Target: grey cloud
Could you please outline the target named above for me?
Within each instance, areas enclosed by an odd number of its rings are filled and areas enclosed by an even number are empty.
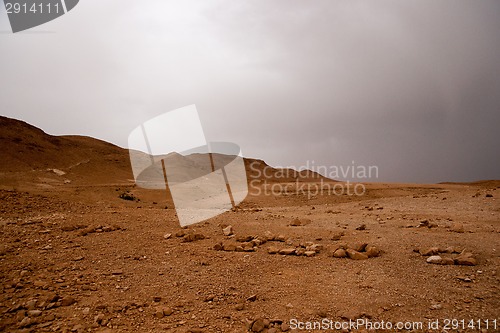
[[[194,103],[198,106],[208,139],[238,142],[245,155],[261,158],[275,165],[305,165],[308,160],[323,165],[348,165],[352,162],[379,166],[381,181],[436,182],[500,178],[497,125],[500,121],[500,51],[499,24],[500,4],[496,1],[377,1],[157,1],[139,2],[123,1],[83,1],[68,14],[38,29],[55,32],[44,34],[2,34],[0,107],[3,114],[28,121],[54,134],[76,133],[94,136],[125,146],[129,131],[142,122],[163,112]],[[8,30],[5,12],[0,12],[0,30]]]

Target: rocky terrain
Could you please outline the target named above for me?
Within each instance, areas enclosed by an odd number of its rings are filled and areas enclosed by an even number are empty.
[[[366,193],[360,196],[290,191],[269,194],[253,192],[235,209],[196,225],[180,228],[173,206],[163,191],[140,189],[134,185],[126,150],[95,139],[80,137],[53,137],[25,123],[2,117],[0,121],[0,141],[3,151],[0,166],[0,332],[315,332],[500,332],[500,180],[463,184],[366,184]],[[399,329],[369,329],[365,327],[331,327],[327,330],[305,325],[322,322],[346,323],[350,320],[368,323],[424,323]],[[277,177],[266,181],[292,188],[300,182],[313,183],[317,180],[290,173],[289,178]],[[248,175],[252,178],[251,162],[261,168],[268,167],[262,160],[246,160]],[[428,326],[438,320],[439,328]],[[267,186],[264,178],[259,186]]]

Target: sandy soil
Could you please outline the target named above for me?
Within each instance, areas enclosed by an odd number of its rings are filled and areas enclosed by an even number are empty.
[[[90,186],[66,184],[50,185],[50,190],[43,187],[1,191],[1,251],[0,263],[2,296],[0,304],[2,330],[10,332],[233,332],[258,331],[262,322],[265,332],[281,332],[296,319],[304,322],[328,319],[335,323],[362,318],[374,322],[422,321],[426,329],[429,320],[459,319],[494,320],[500,316],[499,282],[500,220],[498,198],[498,181],[480,184],[443,184],[439,185],[369,184],[364,196],[317,195],[310,198],[304,193],[297,195],[250,196],[236,209],[197,225],[180,228],[173,209],[165,209],[164,192],[137,189],[128,183]],[[471,253],[477,261],[476,266],[428,264],[421,252],[433,247]],[[362,260],[332,257],[332,253],[339,247],[352,248],[366,242],[382,251],[380,256]],[[269,254],[268,249],[298,248],[311,244],[320,244],[314,256]],[[219,250],[216,245],[221,243],[228,249],[233,250],[230,245],[242,245],[248,252]],[[123,201],[118,195],[127,190],[141,201]],[[233,235],[225,236],[222,229],[232,225]],[[257,239],[252,246],[239,242],[249,235],[248,240]],[[198,239],[184,235],[203,234],[204,239]],[[440,256],[456,258],[459,254],[445,254]],[[479,331],[468,327],[457,331]],[[491,327],[486,332],[500,331]]]

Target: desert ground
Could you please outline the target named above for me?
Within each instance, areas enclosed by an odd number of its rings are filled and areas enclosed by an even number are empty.
[[[298,183],[316,184],[317,179],[303,179],[296,174],[284,179],[260,180],[261,189],[275,183],[291,190],[281,193],[258,193],[254,189],[236,208],[201,223],[181,228],[172,203],[164,191],[142,189],[134,185],[126,150],[95,139],[71,136],[55,137],[22,122],[0,117],[0,137],[3,153],[0,165],[0,314],[0,332],[313,332],[500,332],[500,181],[479,181],[474,183],[408,184],[366,183],[364,195],[341,195],[297,190]],[[342,324],[363,321],[365,326],[320,328],[306,325],[321,323]],[[377,325],[383,322],[409,326],[369,329],[368,324]],[[256,163],[260,168],[268,166],[262,161],[247,159],[245,163]]]

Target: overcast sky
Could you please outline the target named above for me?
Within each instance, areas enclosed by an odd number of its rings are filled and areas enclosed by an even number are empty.
[[[378,181],[409,182],[469,181],[483,179],[500,179],[500,1],[445,1],[265,0],[253,1],[82,0],[72,11],[56,20],[22,33],[12,34],[4,7],[0,11],[0,114],[24,120],[52,134],[78,134],[92,136],[126,147],[128,134],[142,122],[165,112],[196,103],[208,141],[233,141],[240,145],[245,156],[260,158],[275,166],[302,166],[313,163],[318,166],[375,165],[380,169]]]

